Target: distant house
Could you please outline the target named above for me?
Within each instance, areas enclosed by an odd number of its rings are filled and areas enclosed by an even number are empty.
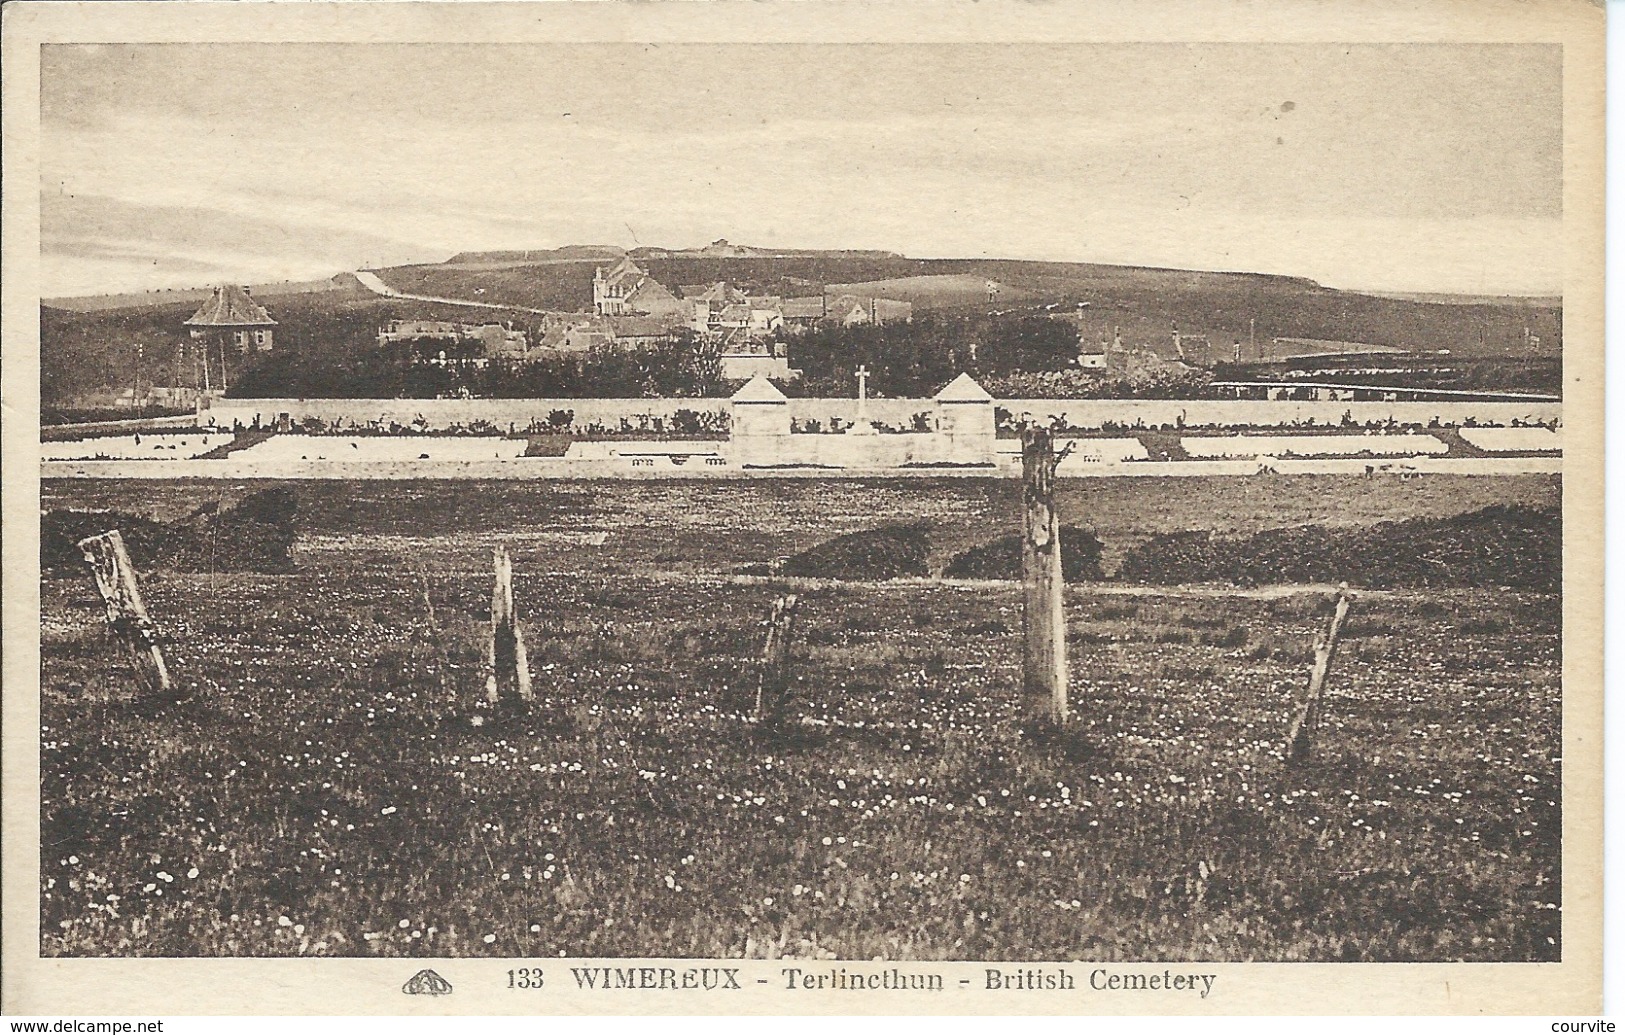
[[[1080,369],[1091,370],[1106,370],[1108,366],[1108,359],[1105,345],[1095,347],[1100,351],[1093,351],[1089,345],[1080,345],[1080,351],[1077,358],[1077,363]]]
[[[759,376],[783,380],[800,379],[801,371],[790,367],[781,342],[750,335],[742,329],[721,338],[719,356],[722,377],[726,380],[744,380]]]
[[[799,380],[802,370],[790,368],[786,357],[745,353],[725,353],[720,358],[721,376],[728,381],[746,380],[758,376],[767,377],[782,381]]]
[[[621,345],[648,345],[672,339],[676,329],[669,320],[650,316],[605,317],[602,322],[609,336],[609,340]]]
[[[813,328],[825,318],[827,310],[825,297],[820,295],[812,297],[785,299],[781,309],[782,320],[787,329],[802,330]]]
[[[192,339],[236,348],[244,354],[252,350],[269,351],[273,348],[273,329],[276,325],[266,310],[252,299],[247,286],[223,285],[214,289],[213,295],[184,323]]]
[[[529,351],[528,338],[523,330],[517,330],[502,324],[487,324],[475,325],[441,321],[415,320],[396,320],[388,322],[378,333],[377,340],[380,347],[398,343],[443,341],[464,344],[478,343],[482,358],[523,358]]]
[[[540,348],[567,351],[584,351],[600,345],[645,346],[671,340],[678,330],[669,320],[645,316],[577,316],[548,321]]]
[[[912,303],[875,297],[865,297],[846,294],[833,297],[827,300],[825,318],[846,326],[912,321]]]
[[[523,358],[528,353],[528,342],[525,332],[500,324],[484,324],[467,327],[467,338],[480,341],[484,358]]]
[[[709,286],[686,286],[682,289],[686,301],[691,305],[691,326],[698,333],[716,332],[723,329],[724,314],[728,307],[743,304],[746,299],[745,293],[721,280]]]
[[[455,339],[460,336],[459,329],[462,325],[453,322],[420,320],[391,320],[378,331],[377,340],[380,347],[395,343],[431,339]]]
[[[708,286],[698,286],[694,293],[687,296],[698,302],[702,301],[711,303],[726,304],[744,302],[748,297],[745,291],[729,284],[725,281],[718,281]]]
[[[559,335],[557,347],[569,351],[584,351],[599,345],[607,345],[613,342],[613,335],[603,320],[586,320],[566,326]]]
[[[608,268],[596,268],[593,284],[593,311],[600,316],[642,315],[678,320],[687,318],[690,307],[638,266],[629,256]]]
[[[112,406],[119,409],[157,407],[180,409],[195,408],[202,394],[197,388],[177,388],[156,385],[148,386],[144,385],[139,396],[134,388],[125,389],[115,394],[112,399]]]
[[[725,282],[720,281],[692,294],[685,289],[685,296],[693,306],[692,328],[699,333],[717,335],[730,338],[743,334],[747,336],[769,336],[783,326],[782,299],[778,296],[749,295]]]

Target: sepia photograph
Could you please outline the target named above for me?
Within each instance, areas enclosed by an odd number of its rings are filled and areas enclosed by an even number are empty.
[[[1566,782],[1565,742],[1601,706],[1600,661],[1573,687],[1574,609],[1600,600],[1600,559],[1577,563],[1575,535],[1600,550],[1599,512],[1565,492],[1565,442],[1600,469],[1600,420],[1570,424],[1565,392],[1590,394],[1602,347],[1564,320],[1578,262],[1565,231],[1565,45],[1508,32],[1478,40],[606,39],[42,41],[38,49],[37,239],[23,333],[38,335],[38,587],[7,539],[7,586],[37,594],[37,885],[31,889],[39,960],[387,960],[396,999],[450,994],[457,961],[500,960],[505,987],[552,989],[834,994],[966,991],[1223,1000],[1225,963],[1561,964],[1599,952],[1566,942],[1566,878],[1592,894],[1600,835],[1565,843]]]

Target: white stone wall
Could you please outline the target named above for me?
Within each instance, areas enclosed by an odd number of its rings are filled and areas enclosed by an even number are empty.
[[[1346,411],[1358,422],[1395,420],[1401,423],[1424,425],[1435,419],[1444,424],[1462,424],[1471,418],[1481,425],[1560,420],[1563,406],[1555,403],[1433,403],[1301,402],[1246,400],[998,400],[995,405],[1016,415],[1028,413],[1045,422],[1058,415],[1081,429],[1099,428],[1108,422],[1131,426],[1138,420],[1151,429],[1183,421],[1190,426],[1285,426],[1313,419],[1319,425],[1338,424]],[[421,414],[435,429],[484,419],[504,429],[511,423],[522,429],[534,418],[545,422],[554,409],[574,410],[578,427],[595,421],[616,425],[622,417],[667,416],[681,409],[722,413],[729,409],[728,399],[481,399],[471,400],[217,399],[201,418],[229,428],[234,418],[249,426],[257,413],[267,427],[283,411],[296,422],[307,416],[363,422],[374,419],[408,425]],[[905,428],[917,412],[936,413],[934,399],[868,399],[865,407],[870,419]],[[785,406],[792,419],[828,421],[832,415],[849,422],[856,416],[856,398],[806,399],[790,399]]]

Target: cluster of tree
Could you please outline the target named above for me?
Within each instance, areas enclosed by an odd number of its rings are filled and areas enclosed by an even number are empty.
[[[411,435],[428,437],[577,435],[589,439],[684,437],[691,438],[706,435],[726,435],[731,425],[730,415],[721,410],[680,408],[668,415],[647,413],[625,416],[612,420],[596,419],[577,424],[574,409],[554,408],[545,418],[533,418],[524,427],[512,422],[505,425],[481,418],[434,427],[421,415],[409,423],[370,421],[359,423],[353,418],[325,419],[315,415],[305,415],[295,425],[300,433],[312,436],[322,435],[372,437]],[[241,428],[239,434],[260,434],[262,426],[257,415],[253,423]]]
[[[1111,373],[1078,370],[1048,373],[1037,373],[1017,371],[987,379],[983,384],[990,394],[1000,398],[1035,399],[1188,399],[1209,397],[1213,376],[1209,371],[1170,365],[1145,369],[1131,373]]]
[[[1341,382],[1411,388],[1432,388],[1461,391],[1502,391],[1560,395],[1562,391],[1562,362],[1560,357],[1493,358],[1446,355],[1417,356],[1335,357],[1324,360],[1307,359],[1284,367],[1266,364],[1219,364],[1214,371],[1215,380],[1295,380]]]
[[[1060,371],[1075,365],[1078,349],[1076,329],[1060,321],[1038,316],[942,316],[927,314],[910,322],[850,326],[826,325],[804,335],[790,337],[785,344],[790,366],[803,371],[803,379],[793,390],[806,397],[852,395],[855,371],[860,365],[870,371],[870,389],[877,394],[895,397],[927,397],[963,371],[981,380],[1015,371]]]
[[[311,348],[284,338],[275,351],[250,357],[246,368],[237,372],[230,393],[242,397],[436,397],[464,395],[481,398],[570,397],[716,397],[737,386],[725,382],[717,343],[682,330],[670,340],[633,346],[607,343],[579,353],[544,352],[521,359],[494,358],[481,363],[478,342],[432,339],[383,345],[368,341],[341,348]],[[855,372],[860,365],[870,372],[869,391],[884,397],[929,397],[962,371],[987,382],[1026,372],[1069,372],[1083,391],[1095,383],[1094,375],[1076,371],[1077,336],[1070,324],[1040,316],[925,316],[911,322],[853,326],[825,325],[809,333],[786,336],[781,345],[792,367],[804,372],[801,381],[784,384],[785,390],[803,396],[851,396],[856,389]],[[1187,385],[1171,383],[1151,388],[1173,393]]]
[[[460,353],[456,363],[448,349],[446,364],[433,361],[411,343],[375,344],[350,350],[279,350],[258,356],[231,386],[230,395],[244,397],[429,398],[465,395],[478,398],[692,397],[713,392],[721,383],[715,355],[685,337],[639,346],[601,344],[583,352],[548,353],[525,359],[494,358],[478,366]],[[438,344],[429,353],[438,360]]]

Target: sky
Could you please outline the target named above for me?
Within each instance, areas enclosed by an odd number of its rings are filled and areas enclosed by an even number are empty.
[[[887,249],[916,257],[1004,257],[1282,273],[1353,289],[1417,292],[1559,294],[1562,278],[1562,50],[1548,45],[781,44],[747,45],[162,44],[45,46],[41,74],[42,294],[51,296],[327,276],[345,269],[443,259],[458,251],[552,247],[580,243],[690,247],[716,239],[767,247]]]

